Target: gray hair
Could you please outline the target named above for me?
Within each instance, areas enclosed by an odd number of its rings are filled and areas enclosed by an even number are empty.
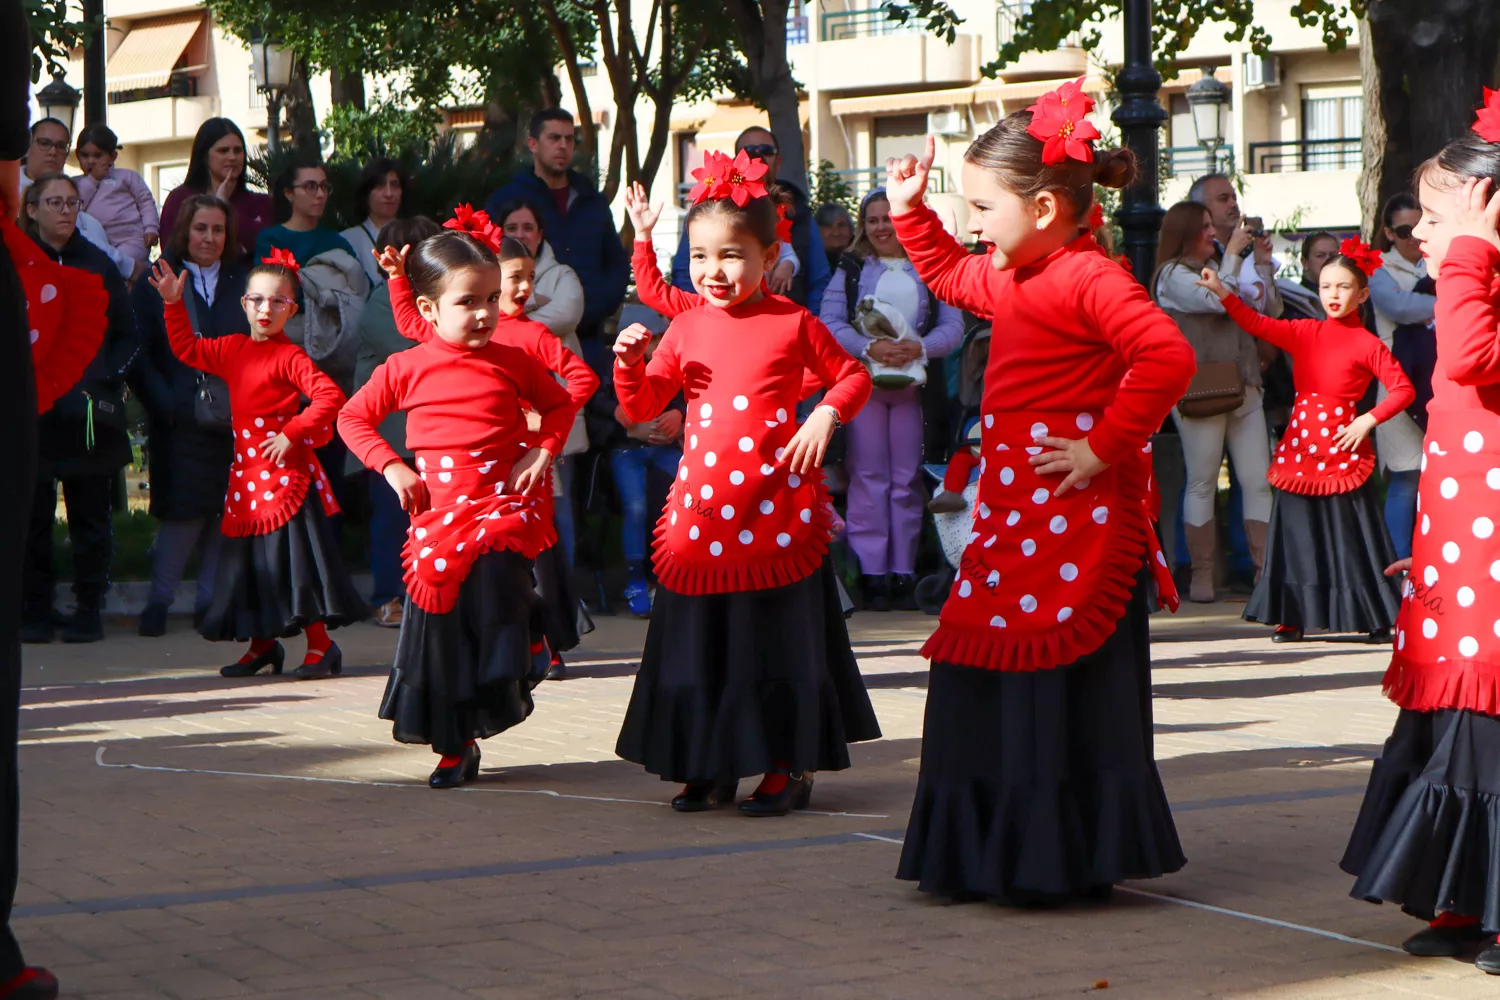
[[[1221,172],[1211,172],[1198,177],[1190,187],[1185,200],[1207,204],[1206,189],[1209,183],[1217,180],[1232,183],[1231,177]]]

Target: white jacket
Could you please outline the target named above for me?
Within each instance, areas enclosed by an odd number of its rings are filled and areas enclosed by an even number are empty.
[[[581,282],[572,268],[559,262],[549,245],[544,240],[537,255],[533,292],[525,307],[527,317],[544,325],[561,340],[565,348],[581,356],[581,345],[575,330],[584,312],[584,298]],[[575,415],[574,425],[564,443],[563,455],[573,455],[588,449],[588,440],[582,411]]]
[[[1412,264],[1393,249],[1384,253],[1382,267],[1371,276],[1369,285],[1379,339],[1389,348],[1393,346],[1393,332],[1398,325],[1433,321],[1435,297],[1416,293],[1411,290],[1419,280],[1428,275],[1424,259]],[[1399,472],[1415,471],[1420,468],[1424,436],[1423,431],[1407,413],[1402,412],[1376,427],[1377,451],[1382,467]],[[1385,399],[1387,392],[1384,385],[1377,382],[1377,401]]]

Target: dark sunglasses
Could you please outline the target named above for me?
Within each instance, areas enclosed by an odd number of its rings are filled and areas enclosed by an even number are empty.
[[[748,157],[759,160],[763,160],[771,158],[777,155],[778,151],[776,146],[769,144],[751,144],[741,147],[742,151],[746,153]]]
[[[1413,232],[1414,226],[1410,225],[1400,225],[1402,226],[1391,227],[1391,231],[1397,239],[1407,239],[1411,238]]]

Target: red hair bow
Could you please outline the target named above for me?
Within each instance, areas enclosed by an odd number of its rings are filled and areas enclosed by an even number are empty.
[[[1500,92],[1484,87],[1484,105],[1478,110],[1472,130],[1488,142],[1500,142]]]
[[[291,250],[272,249],[269,256],[261,259],[263,264],[283,267],[295,274],[301,269]]]
[[[1339,250],[1340,254],[1352,262],[1368,277],[1381,267],[1383,263],[1382,255],[1356,237],[1348,237],[1341,242]]]
[[[482,210],[474,210],[470,204],[466,203],[455,207],[453,218],[443,222],[443,227],[467,233],[498,252],[503,233],[493,223],[488,213]]]
[[[768,192],[763,179],[768,170],[767,165],[759,160],[752,160],[743,149],[732,160],[725,154],[715,151],[705,153],[703,166],[693,170],[690,175],[698,182],[689,194],[689,200],[693,205],[712,199],[730,198],[740,208],[754,198],[766,196]]]
[[[788,217],[786,205],[778,204],[777,209],[778,220],[776,231],[778,241],[784,243],[791,243],[793,221]]]
[[[1038,102],[1027,109],[1032,115],[1032,121],[1027,127],[1027,133],[1043,143],[1042,162],[1050,166],[1060,165],[1070,158],[1085,162],[1093,162],[1093,150],[1088,142],[1102,137],[1096,127],[1085,119],[1095,106],[1094,100],[1082,92],[1083,78],[1068,82],[1041,97]]]

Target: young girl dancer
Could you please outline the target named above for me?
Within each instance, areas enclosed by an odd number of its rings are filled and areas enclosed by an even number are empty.
[[[340,434],[361,463],[385,476],[413,518],[404,554],[408,604],[379,717],[391,721],[397,742],[429,745],[442,757],[428,780],[432,788],[451,788],[477,777],[481,755],[476,743],[520,723],[531,713],[531,661],[541,646],[529,561],[556,540],[546,471],[572,425],[575,407],[548,370],[524,351],[495,338],[502,296],[500,264],[489,246],[469,233],[447,230],[418,243],[404,266],[422,317],[434,334],[418,347],[391,356],[349,402],[338,419]],[[406,444],[417,455],[415,472],[379,436],[377,425],[395,409],[407,413]],[[541,415],[540,432],[528,433],[523,399]]]
[[[1399,903],[1405,912],[1431,923],[1403,944],[1414,955],[1451,957],[1482,947],[1475,964],[1486,973],[1500,973],[1500,762],[1500,535],[1495,532],[1495,492],[1500,489],[1500,371],[1500,294],[1496,282],[1500,250],[1500,95],[1490,92],[1473,134],[1453,141],[1416,172],[1422,217],[1414,232],[1437,284],[1436,321],[1438,355],[1418,495],[1419,519],[1385,692],[1402,709],[1371,775],[1364,801],[1341,866],[1357,878],[1351,894],[1358,898]]]
[[[848,768],[847,743],[879,737],[879,730],[851,651],[826,553],[830,523],[820,464],[833,429],[853,416],[871,392],[869,376],[804,309],[763,291],[762,278],[777,256],[777,209],[764,184],[734,168],[725,157],[709,154],[687,221],[692,277],[702,302],[675,317],[648,364],[642,361],[652,334],[637,324],[618,335],[614,381],[622,408],[634,422],[654,419],[681,389],[689,400],[683,459],[656,532],[657,596],[642,659],[616,753],[685,788],[671,803],[678,811],[697,811],[732,802],[739,778],[763,773],[761,784],[739,808],[748,816],[782,815],[809,804],[813,771]],[[799,429],[794,421],[805,368],[830,387],[826,398]]]
[[[1223,285],[1215,271],[1205,269],[1199,283],[1222,301],[1229,316],[1248,333],[1291,354],[1297,392],[1291,421],[1271,464],[1268,479],[1275,491],[1263,571],[1243,615],[1246,620],[1276,625],[1273,642],[1299,641],[1306,631],[1369,633],[1373,640],[1386,640],[1400,607],[1399,589],[1383,572],[1397,557],[1385,524],[1378,490],[1370,477],[1376,463],[1366,439],[1372,429],[1405,409],[1415,398],[1414,390],[1389,349],[1363,327],[1358,310],[1369,297],[1368,276],[1381,265],[1379,255],[1356,239],[1347,239],[1321,273],[1318,289],[1326,320],[1273,320],[1253,310]],[[1355,405],[1374,379],[1379,379],[1389,395],[1369,413],[1356,415]]]
[[[923,198],[934,151],[890,163],[888,189],[894,225],[921,278],[941,300],[989,318],[1006,337],[996,340],[987,369],[982,411],[982,456],[975,524],[938,628],[922,652],[932,660],[919,782],[897,875],[929,892],[1027,902],[1106,894],[1114,882],[1175,872],[1185,862],[1153,757],[1148,636],[1149,436],[1162,424],[1195,369],[1193,351],[1136,280],[1105,254],[1086,229],[1095,184],[1122,188],[1137,172],[1129,150],[1094,150],[1097,131],[1084,118],[1094,103],[1072,82],[989,129],[965,153],[963,188],[971,209],[971,230],[992,248],[988,255],[972,256],[946,232]]]
[[[499,260],[501,287],[498,318],[491,340],[520,349],[561,378],[577,412],[600,386],[598,374],[544,325],[529,318],[524,310],[534,286],[535,262],[526,246],[517,239],[502,236],[483,211],[475,212],[461,205],[457,216],[444,226],[464,230],[489,245]],[[565,673],[560,654],[574,648],[579,640],[579,600],[572,585],[569,562],[559,540],[536,556],[534,569],[546,616],[546,634],[550,659],[548,679],[562,679]],[[407,248],[397,251],[390,247],[380,260],[389,278],[391,302],[399,331],[410,339],[424,341],[433,337],[433,325],[420,312],[403,268]]]
[[[219,671],[225,677],[251,676],[267,666],[281,674],[286,653],[277,638],[307,632],[307,653],[294,673],[303,680],[340,674],[342,654],[326,630],[364,619],[369,611],[348,576],[327,519],[338,511],[328,477],[313,451],[331,440],[334,420],[346,397],[282,331],[296,310],[297,264],[291,254],[276,251],[251,270],[243,304],[253,332],[206,339],[195,336],[182,296],[184,275],[178,275],[165,260],[158,261],[151,279],[166,305],[166,329],[174,354],[185,364],[223,379],[228,387],[236,451],[220,529],[224,539],[214,585],[214,598],[199,628],[205,639],[251,641],[247,653]],[[311,402],[298,413],[304,394]]]

